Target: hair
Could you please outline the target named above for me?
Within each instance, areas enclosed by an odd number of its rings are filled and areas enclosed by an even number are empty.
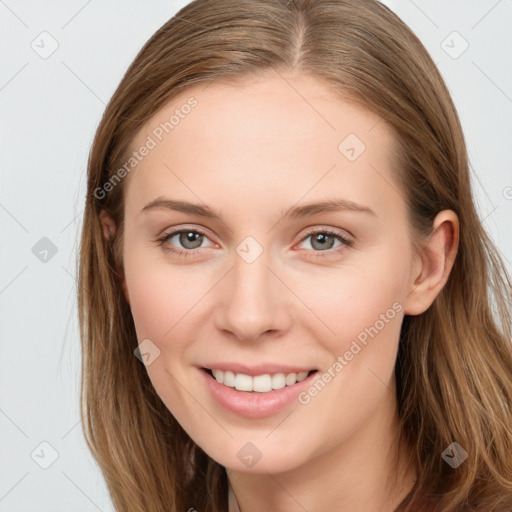
[[[175,512],[192,508],[208,512],[227,510],[227,469],[212,459],[188,436],[154,390],[144,365],[133,355],[138,343],[131,312],[119,282],[123,275],[122,250],[125,179],[100,198],[94,192],[115,176],[141,126],[180,92],[197,83],[223,80],[229,83],[273,71],[292,71],[320,79],[340,95],[379,115],[396,137],[396,146],[390,158],[405,199],[413,242],[418,249],[432,231],[433,218],[442,210],[451,209],[458,215],[460,228],[459,248],[450,276],[431,306],[423,314],[403,318],[395,369],[399,423],[398,438],[408,444],[418,479],[397,510],[406,512],[424,510],[440,512],[464,510],[493,511],[512,510],[512,402],[511,281],[499,253],[479,219],[471,189],[467,151],[461,125],[447,87],[426,49],[404,22],[388,8],[375,0],[195,0],[179,11],[150,38],[134,59],[108,104],[97,129],[88,160],[87,192],[78,260],[78,302],[82,357],[81,411],[86,442],[102,472],[116,511]],[[454,470],[442,458],[443,451],[455,441],[467,451],[467,459]],[[104,208],[114,219],[118,228],[112,241],[105,239],[98,213]]]

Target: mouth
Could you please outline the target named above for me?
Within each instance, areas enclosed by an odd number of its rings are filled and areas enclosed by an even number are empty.
[[[197,366],[197,371],[210,395],[216,403],[226,412],[233,414],[235,418],[264,419],[278,414],[294,404],[300,394],[309,386],[313,386],[320,375],[319,369],[308,370],[300,366],[286,368],[286,374],[283,366],[279,366],[268,363],[259,367],[248,367],[242,364],[226,364],[222,363],[223,369]],[[231,370],[247,371],[247,373],[239,373]],[[269,373],[256,373],[265,371]]]
[[[228,388],[232,388],[238,391],[252,393],[267,393],[287,387],[291,387],[311,376],[319,371],[315,369],[307,371],[287,373],[270,373],[252,376],[246,374],[229,371],[224,371],[219,369],[201,368],[207,375],[218,383]]]

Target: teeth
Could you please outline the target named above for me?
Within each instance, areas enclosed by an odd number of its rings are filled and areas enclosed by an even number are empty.
[[[281,389],[286,386],[290,386],[305,379],[309,372],[291,373],[287,374],[281,373],[260,375],[252,377],[248,375],[240,373],[234,373],[230,371],[224,371],[216,369],[212,369],[213,377],[220,383],[226,386],[234,388],[240,391],[268,392],[274,390]]]

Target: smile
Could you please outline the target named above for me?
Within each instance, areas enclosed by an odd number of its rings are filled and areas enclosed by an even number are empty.
[[[286,386],[291,386],[305,379],[308,375],[317,370],[305,371],[298,373],[286,373],[265,374],[253,376],[241,373],[236,373],[229,371],[225,371],[217,369],[206,369],[219,383],[225,386],[233,388],[239,391],[256,392],[264,393],[283,388]]]
[[[316,370],[285,373],[281,372],[255,375],[251,376],[243,373],[237,373],[227,370],[203,368],[198,369],[203,376],[203,380],[211,395],[221,407],[239,416],[243,416],[254,419],[267,417],[277,413],[295,402],[299,393],[309,386],[320,373]]]

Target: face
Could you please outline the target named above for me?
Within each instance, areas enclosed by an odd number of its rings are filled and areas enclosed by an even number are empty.
[[[235,84],[217,83],[196,85],[181,93],[147,123],[133,141],[133,150],[154,144],[126,179],[123,251],[126,295],[132,312],[139,343],[145,341],[150,357],[146,368],[157,393],[188,434],[209,455],[227,468],[254,472],[290,470],[347,443],[367,425],[381,421],[383,404],[392,408],[394,372],[401,323],[407,308],[416,270],[404,196],[389,164],[393,135],[379,117],[337,96],[325,83],[304,76],[288,75],[287,81],[276,75]],[[175,114],[172,130],[161,126]],[[219,379],[220,383],[204,369],[214,369]],[[310,206],[329,201],[330,207]],[[191,202],[204,210],[185,206]]]

